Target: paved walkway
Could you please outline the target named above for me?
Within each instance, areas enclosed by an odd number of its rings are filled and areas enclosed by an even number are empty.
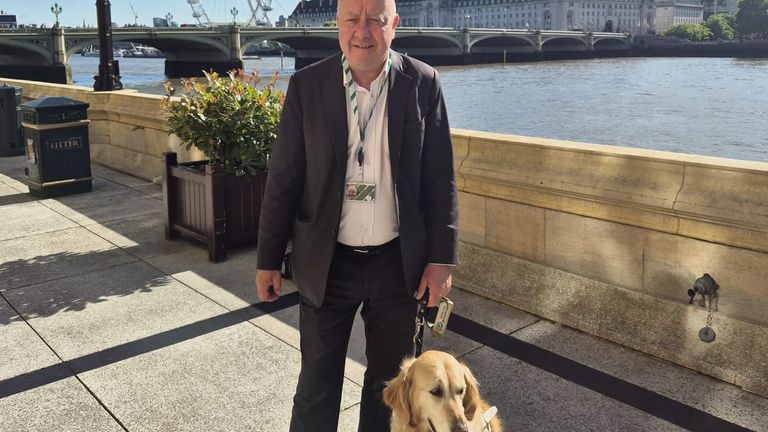
[[[231,251],[229,261],[211,265],[205,248],[189,240],[165,241],[163,236],[161,187],[96,165],[93,193],[43,200],[30,196],[24,183],[24,157],[0,158],[0,431],[286,431],[289,423],[291,400],[299,368],[296,295],[290,283],[278,304],[259,304],[253,286],[255,251],[252,247]],[[456,304],[448,335],[442,338],[426,337],[426,347],[450,351],[467,363],[480,381],[482,395],[497,406],[508,431],[714,431],[745,430],[768,431],[768,400],[708,377],[457,289],[452,296]],[[364,364],[362,329],[356,324],[349,352],[339,431],[355,431]]]

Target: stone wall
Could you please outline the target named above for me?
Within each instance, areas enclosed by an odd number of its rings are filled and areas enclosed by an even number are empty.
[[[555,321],[720,378],[768,397],[768,170],[768,164],[680,154],[495,134],[453,129],[460,211],[461,262],[455,274],[456,285]],[[181,151],[177,137],[168,136],[159,97],[131,92],[94,93],[88,88],[0,79],[0,83],[24,87],[24,97],[65,96],[90,103],[92,161],[146,179],[158,179],[161,174],[161,152],[178,150],[183,161],[198,159],[202,156]],[[710,344],[699,341],[698,332],[707,320],[707,310],[699,301],[689,306],[686,292],[703,273],[709,273],[720,283],[719,300],[712,322],[718,338]]]
[[[768,396],[768,234],[768,164],[680,154],[458,130],[453,130],[460,210],[461,263],[456,274],[456,285],[561,323],[686,366]],[[698,331],[706,324],[707,310],[699,301],[689,306],[687,292],[697,277],[709,272],[720,285],[717,311],[712,318],[717,338],[711,345],[698,340]]]
[[[198,150],[186,151],[176,136],[168,135],[165,115],[160,104],[162,96],[139,93],[134,90],[125,90],[113,92],[94,92],[91,88],[56,84],[0,78],[0,83],[24,88],[22,97],[26,101],[48,96],[62,96],[89,103],[89,136],[92,161],[144,179],[158,182],[162,174],[162,166],[161,153],[168,151],[178,152],[180,161],[196,160],[205,158]]]

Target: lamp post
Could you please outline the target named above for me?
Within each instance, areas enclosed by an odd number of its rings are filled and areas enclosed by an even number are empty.
[[[172,27],[171,21],[172,23],[173,16],[169,11],[165,16],[167,22],[167,26],[170,27]]]
[[[50,8],[51,12],[55,15],[56,22],[55,23],[55,27],[59,27],[59,20],[58,16],[62,11],[63,10],[61,6],[56,3]]]
[[[239,12],[236,7],[233,7],[230,11],[230,12],[233,17],[233,26],[236,26],[236,16],[237,16]]]
[[[113,53],[111,18],[111,6],[109,0],[96,0],[97,16],[97,22],[99,38],[99,55],[100,59],[99,70],[99,74],[94,77],[95,81],[94,86],[94,91],[110,91],[123,89],[119,74],[119,64],[114,60]]]

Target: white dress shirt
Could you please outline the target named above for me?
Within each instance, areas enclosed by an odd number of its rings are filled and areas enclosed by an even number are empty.
[[[352,111],[348,93],[346,99],[348,133],[348,153],[346,175],[346,183],[355,182],[375,183],[376,187],[375,201],[370,202],[343,200],[340,228],[337,239],[340,243],[350,246],[377,246],[388,242],[399,236],[399,227],[389,150],[387,101],[388,85],[381,86],[381,80],[385,78],[386,66],[381,73],[371,84],[370,91],[355,83],[360,121]],[[364,155],[363,167],[359,164],[357,156],[360,143],[359,124],[369,118],[372,109],[373,113],[365,128],[365,139],[363,143]],[[378,95],[380,88],[382,94]]]

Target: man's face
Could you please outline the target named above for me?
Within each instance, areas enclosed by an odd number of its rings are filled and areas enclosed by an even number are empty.
[[[339,42],[342,51],[346,56],[354,72],[361,73],[378,73],[386,60],[399,18],[395,12],[394,0],[338,0],[337,21],[339,29]]]

